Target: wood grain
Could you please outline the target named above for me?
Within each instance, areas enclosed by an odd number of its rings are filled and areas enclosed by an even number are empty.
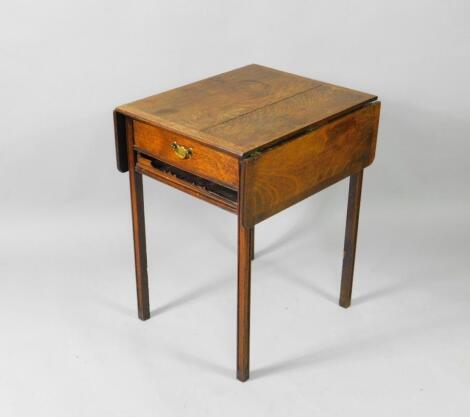
[[[238,217],[238,270],[237,293],[237,379],[243,382],[249,379],[250,340],[250,325],[251,281],[251,250],[252,246],[251,237],[251,233],[252,229],[244,227],[242,214],[239,210]],[[239,189],[244,189],[245,175],[244,168],[241,166],[240,184]],[[239,194],[239,207],[244,207],[244,196]]]
[[[134,125],[134,137],[136,149],[163,161],[207,179],[226,185],[234,189],[238,188],[239,177],[238,170],[239,164],[237,159],[229,155],[207,147],[186,137],[161,128],[156,127],[135,120]],[[177,142],[178,144],[192,149],[193,153],[191,159],[180,159],[175,153],[171,147],[172,142]]]
[[[376,96],[340,87],[258,65],[253,64],[131,103],[119,106],[116,112],[187,137],[208,147],[241,158],[258,149],[268,147],[290,135],[308,127],[321,125],[339,114],[349,111],[369,101],[375,100]]]
[[[250,304],[251,270],[250,243],[250,229],[244,227],[240,220],[239,222],[238,233],[238,291],[237,314],[237,378],[241,381],[245,381],[249,378],[250,334]]]
[[[374,96],[339,87],[328,85],[322,85],[315,88],[241,116],[210,128],[204,131],[219,138],[221,143],[230,147],[233,152],[243,155],[264,148],[272,146],[276,143],[305,129],[315,127],[354,109],[376,98]]]
[[[169,127],[180,126],[197,130],[201,130],[241,115],[319,85],[320,82],[258,65],[252,64],[168,91],[118,107],[122,112],[142,113],[151,120],[162,123],[167,123]]]
[[[250,227],[333,183],[353,174],[371,164],[374,158],[379,116],[380,103],[376,102],[344,116],[308,133],[273,148],[260,155],[242,161],[246,170],[246,180],[244,189],[240,191],[244,197],[243,216],[245,227]]]

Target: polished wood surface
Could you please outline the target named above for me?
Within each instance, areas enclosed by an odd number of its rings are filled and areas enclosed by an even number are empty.
[[[179,134],[138,121],[134,121],[134,139],[136,149],[149,155],[180,168],[216,182],[226,185],[234,189],[238,188],[239,177],[238,172],[239,164],[238,159],[227,154],[210,148]],[[171,146],[174,141],[179,144],[192,149],[192,156],[188,159],[183,159],[179,158]]]
[[[250,256],[251,260],[254,260],[255,258],[255,228],[254,226],[250,228]]]
[[[253,228],[246,228],[243,224],[243,219],[242,214],[239,209],[238,218],[238,264],[237,297],[237,379],[243,382],[249,378],[250,344],[250,327],[251,283],[251,266],[253,246]],[[243,165],[241,166],[240,183],[239,188],[243,190],[246,177]],[[244,195],[239,193],[238,200],[239,208],[244,206]]]
[[[380,106],[380,102],[375,102],[331,122],[323,126],[254,157],[242,161],[246,168],[246,178],[245,187],[241,192],[245,195],[243,211],[244,226],[250,227],[328,186],[361,170],[372,163],[374,157]]]
[[[137,101],[118,107],[118,111],[182,133],[191,136],[195,132],[201,132],[210,127],[226,121],[320,85],[317,81],[257,65],[249,65]],[[219,147],[219,143],[214,143],[214,147]]]
[[[255,256],[255,225],[273,215],[348,176],[350,181],[340,298],[339,305],[348,307],[351,301],[363,171],[374,160],[380,109],[376,96],[256,65],[249,65],[238,69],[116,108],[114,115],[117,167],[122,172],[129,170],[139,318],[144,320],[150,317],[149,305],[142,174],[238,215],[237,216],[238,249],[237,296],[237,335],[236,376],[241,381],[247,381],[250,373],[250,329],[251,263]],[[180,146],[171,148],[174,141]]]
[[[253,64],[166,92],[117,107],[116,112],[190,138],[207,146],[232,155],[241,158],[259,149],[267,148],[291,135],[326,122],[339,115],[376,99],[376,96],[341,87]],[[117,150],[124,143],[118,132],[117,139]]]
[[[240,220],[238,223],[238,264],[237,321],[237,378],[241,381],[246,381],[249,377],[250,325],[250,304],[251,282],[251,256],[250,229],[244,227]]]
[[[205,131],[221,139],[221,142],[229,146],[232,152],[243,156],[257,150],[263,150],[291,136],[325,123],[332,119],[361,106],[367,102],[374,100],[377,97],[340,87],[324,84],[264,107],[217,125]]]

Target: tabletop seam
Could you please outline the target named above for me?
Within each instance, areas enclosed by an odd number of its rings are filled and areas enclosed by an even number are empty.
[[[321,84],[314,87],[309,88],[292,95],[262,106],[252,110],[246,112],[226,120],[222,122],[211,125],[199,130],[200,132],[209,133],[208,130],[222,125],[250,114],[263,109],[300,95],[324,86],[323,81]]]

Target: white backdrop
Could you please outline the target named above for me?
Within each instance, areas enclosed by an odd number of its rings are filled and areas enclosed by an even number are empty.
[[[228,415],[244,411],[251,415],[345,415],[469,415],[470,403],[463,397],[470,383],[468,318],[470,311],[469,253],[470,69],[470,6],[468,1],[211,1],[13,1],[3,1],[0,8],[0,406],[1,415],[72,416]],[[115,106],[253,62],[378,95],[383,104],[375,164],[365,173],[353,307],[346,311],[337,306],[347,188],[346,181],[259,225],[257,236],[258,257],[253,266],[252,380],[242,385],[234,380],[235,306],[235,218],[157,183],[145,182],[152,320],[138,323],[135,312],[128,178],[115,169],[112,111]]]

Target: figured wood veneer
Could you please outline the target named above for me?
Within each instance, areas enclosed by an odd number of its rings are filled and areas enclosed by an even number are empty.
[[[250,227],[296,203],[328,186],[361,170],[371,164],[374,159],[380,108],[380,102],[375,102],[285,143],[244,161],[245,171],[245,186],[242,191],[245,203],[241,211],[243,223],[246,227]]]

